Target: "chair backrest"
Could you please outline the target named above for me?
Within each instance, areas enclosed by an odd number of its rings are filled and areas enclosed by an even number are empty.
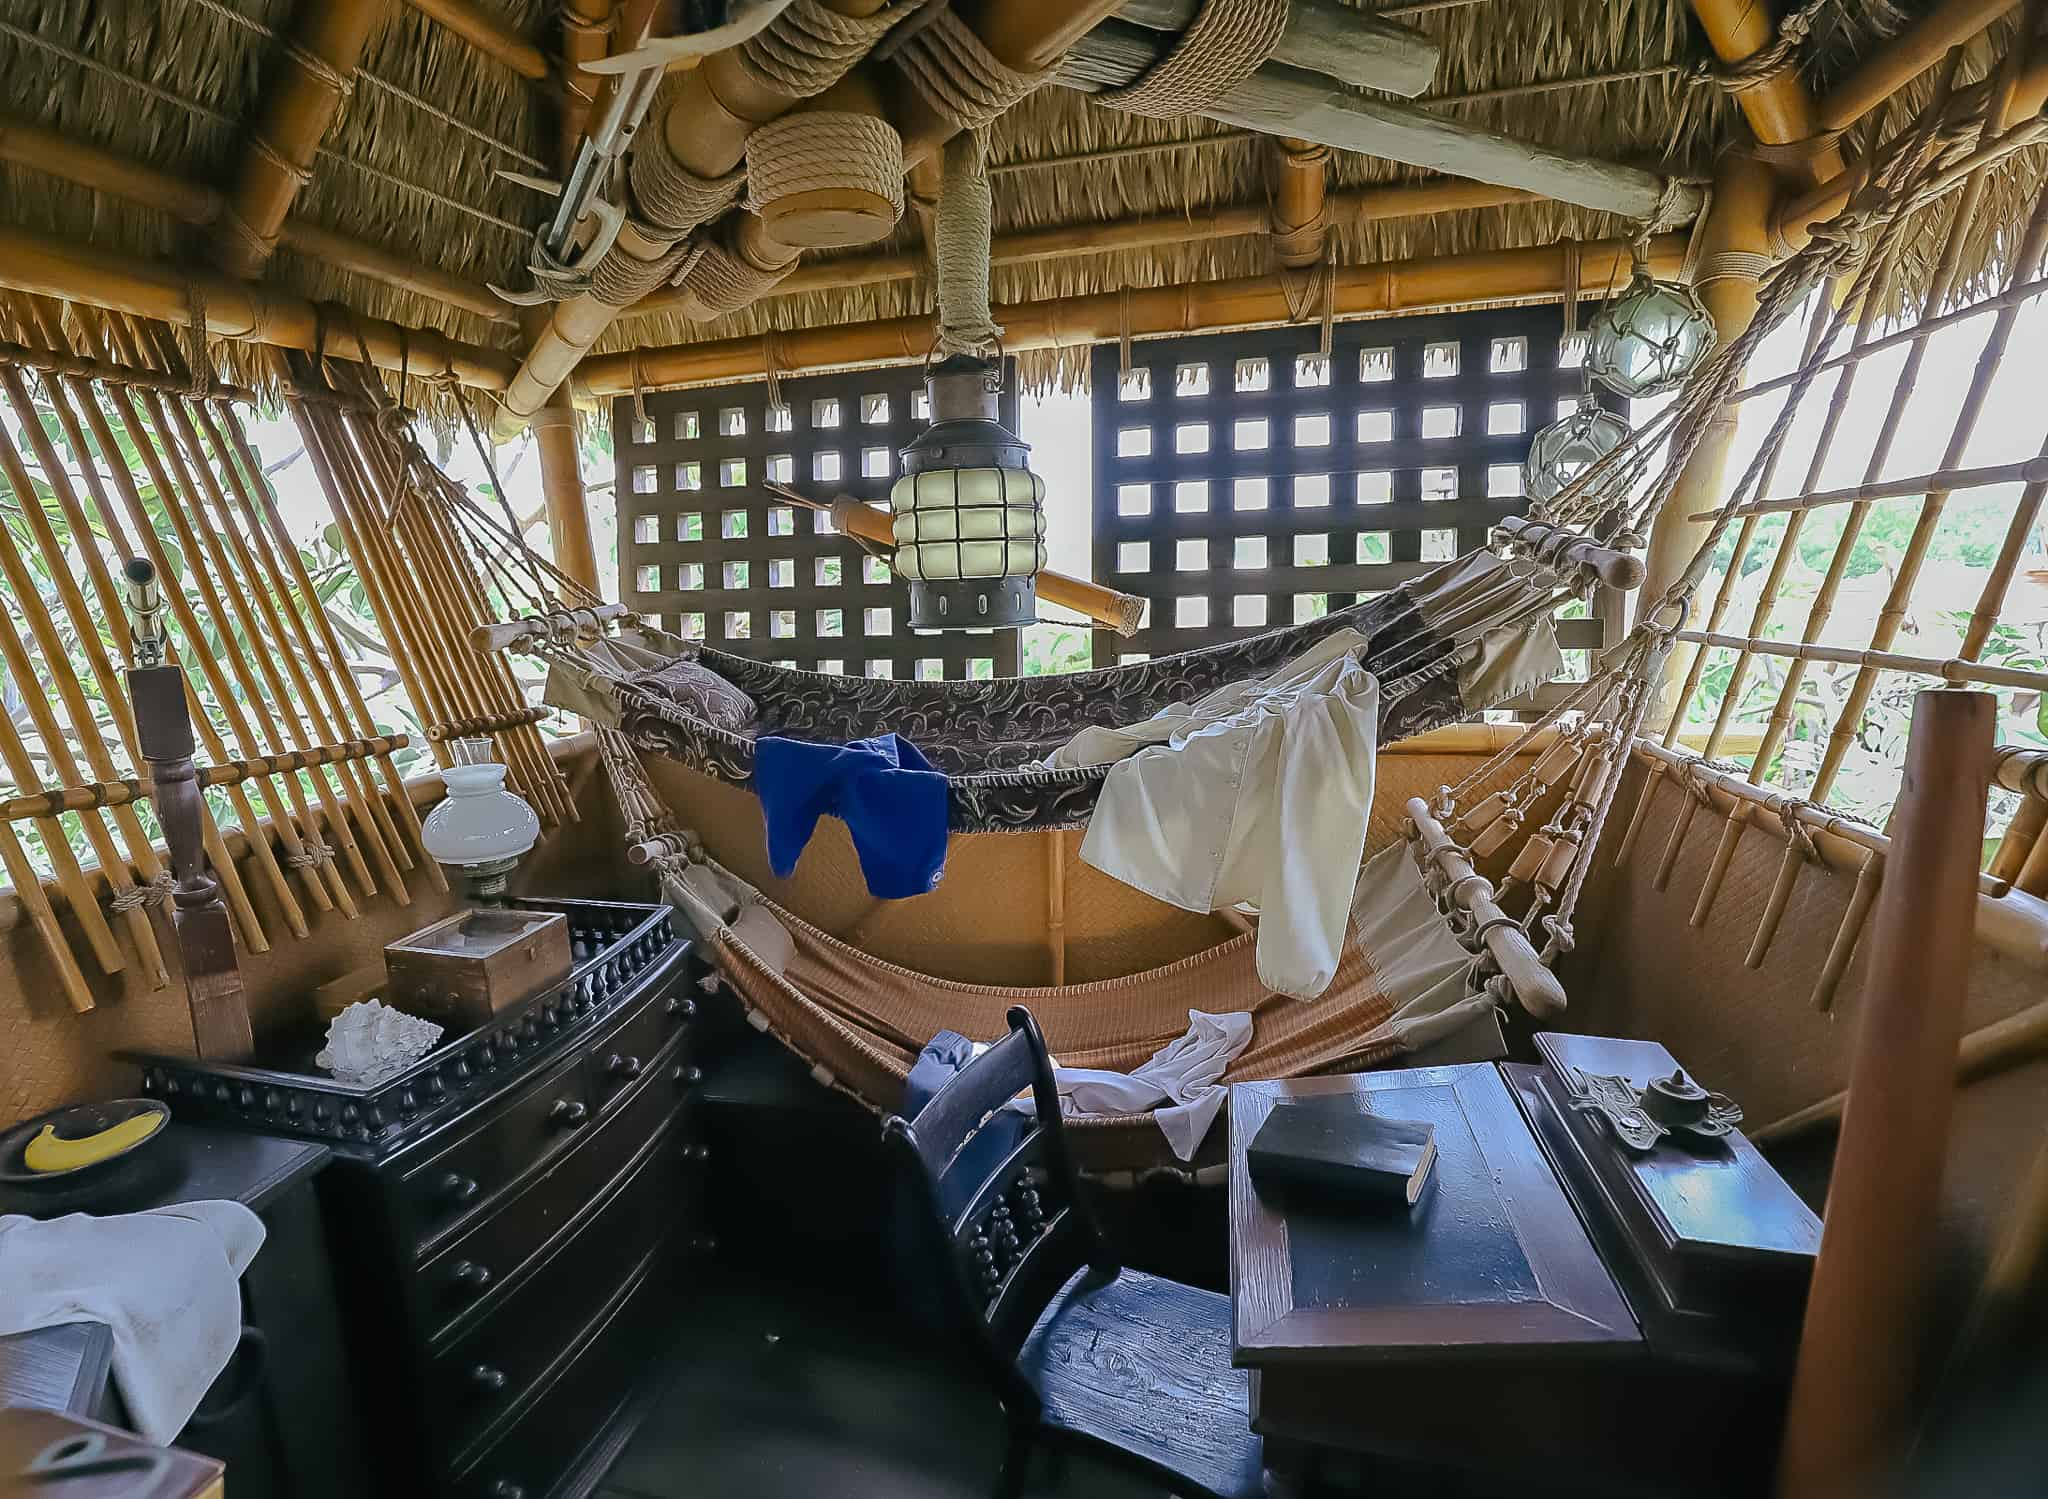
[[[1035,1404],[1036,1397],[1014,1369],[1017,1352],[1051,1297],[1085,1263],[1110,1276],[1119,1268],[1084,1201],[1066,1144],[1050,1058],[1043,1037],[1027,1009],[1009,1010],[1010,1033],[962,1068],[925,1106],[914,1122],[893,1115],[883,1122],[884,1140],[905,1176],[954,1329],[984,1363],[1006,1400]],[[968,1151],[969,1142],[997,1121],[1020,1117],[1005,1106],[1029,1087],[1034,1107],[1016,1143],[990,1162],[985,1153]]]

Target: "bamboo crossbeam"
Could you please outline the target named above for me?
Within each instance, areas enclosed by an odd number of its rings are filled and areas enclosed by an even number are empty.
[[[0,362],[39,373],[67,375],[96,382],[184,393],[191,389],[191,381],[151,371],[137,370],[109,362],[61,354],[0,340]],[[208,397],[248,403],[255,402],[255,394],[247,389],[215,381],[209,388]]]
[[[67,511],[67,519],[82,535],[103,532],[121,558],[140,556],[140,545],[130,543],[121,510],[110,495],[104,469],[132,517],[144,509],[131,472],[89,383],[78,377],[58,375],[43,382],[78,473],[84,480],[97,512],[97,524]],[[255,954],[269,951],[269,940],[244,887],[239,868],[229,856],[211,807],[201,804],[201,827],[209,857],[247,949]],[[136,662],[123,599],[98,548],[86,546],[81,550],[101,608],[101,616],[128,666]],[[70,352],[59,315],[50,303],[35,298],[28,310],[37,336],[47,348],[60,353]],[[188,678],[187,699],[193,723],[210,754],[225,759],[224,749]],[[125,695],[111,706],[133,766],[143,763],[132,717]],[[229,792],[230,801],[247,828],[255,825],[254,812],[239,789]],[[267,840],[262,842],[257,861],[266,875],[276,870]],[[286,892],[283,905],[288,917],[297,908],[279,874],[275,885]],[[56,489],[61,504],[67,491]]]
[[[1748,503],[1729,513],[1741,517],[1803,512],[1835,505],[1921,495],[1934,490],[1950,494],[1964,490],[2014,484],[2048,484],[2048,457],[2036,457],[2025,461],[1963,469],[1951,469]],[[1703,512],[1688,519],[1713,519],[1716,512]]]
[[[2000,787],[2017,793],[2048,797],[2048,750],[2019,746],[2004,746],[1999,749],[1994,764],[1994,781]]]
[[[1821,135],[1816,108],[1798,69],[1789,69],[1759,80],[1755,86],[1735,92],[1734,99],[1759,143],[1772,148],[1795,148],[1802,142],[1814,143],[1791,169],[1810,182],[1842,170],[1841,152]],[[1776,9],[1750,0],[1692,0],[1692,6],[1716,56],[1726,65],[1744,63],[1776,42]]]
[[[466,0],[406,0],[416,11],[521,77],[536,82],[548,79],[551,65],[542,49],[510,30],[501,20]]]
[[[932,338],[930,317],[913,317],[783,332],[770,344],[759,336],[725,339],[587,357],[578,370],[578,384],[591,397],[606,398],[643,388],[683,386],[765,377],[771,366],[781,377],[811,371],[926,359]],[[1133,337],[1220,331],[1287,324],[1295,318],[1284,289],[1272,275],[1002,305],[993,311],[1010,353],[1117,340],[1127,329]],[[1566,244],[1337,267],[1332,278],[1332,315],[1342,319],[1444,306],[1555,299],[1566,285]],[[1618,239],[1580,244],[1582,285],[1601,284],[1628,272],[1628,245]],[[1651,243],[1651,267],[1657,275],[1676,275],[1685,249],[1681,236],[1659,235]]]
[[[1286,25],[1271,61],[1409,99],[1425,92],[1434,79],[1443,47],[1427,34],[1329,0],[1290,0]],[[1119,21],[1172,37],[1186,31],[1202,10],[1201,0],[1124,0],[1115,13]]]
[[[437,742],[499,733],[523,726],[539,724],[551,716],[553,710],[545,705],[532,705],[527,707],[430,725],[426,731],[426,738]]]
[[[1849,127],[1937,62],[1953,47],[1967,41],[2013,8],[2019,0],[1945,0],[1889,39],[1833,85],[1817,103],[1816,121],[1822,130],[1840,130]]]
[[[203,786],[229,786],[256,777],[362,760],[403,749],[411,742],[408,735],[396,734],[198,768],[198,782]],[[113,807],[149,799],[152,789],[149,779],[128,778],[78,785],[0,801],[0,821],[17,821],[98,807]]]
[[[491,653],[519,647],[530,642],[550,638],[558,630],[595,628],[612,621],[630,617],[631,612],[623,604],[605,603],[591,607],[554,611],[492,625],[479,626],[470,632],[469,643],[478,652]]]
[[[179,271],[163,264],[9,226],[0,226],[0,287],[182,326],[190,321],[192,306],[187,287],[200,292],[210,335],[311,352],[327,342],[334,357],[356,358],[353,329],[360,326],[374,365],[385,370],[407,369],[419,379],[453,375],[461,384],[502,392],[517,362],[505,353],[453,340],[437,332],[364,317],[350,317],[337,324],[319,304],[270,288],[202,271]]]
[[[1981,663],[1964,658],[1937,658],[1912,656],[1889,652],[1759,639],[1754,637],[1686,630],[1678,632],[1677,639],[1710,647],[1734,649],[1786,659],[1857,666],[1871,672],[1891,671],[1939,678],[1953,686],[1973,684],[2016,687],[2034,690],[2048,689],[2048,671],[2033,671]]]

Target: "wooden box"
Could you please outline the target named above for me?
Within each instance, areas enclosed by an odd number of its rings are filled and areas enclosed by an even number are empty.
[[[385,947],[390,1002],[396,1007],[460,1029],[483,1024],[495,1014],[561,982],[572,968],[572,955],[567,919],[561,913],[505,909],[483,909],[460,912]]]

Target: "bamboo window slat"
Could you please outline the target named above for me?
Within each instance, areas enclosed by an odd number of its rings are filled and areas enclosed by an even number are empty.
[[[247,862],[295,936],[310,934],[307,907],[353,917],[372,896],[408,903],[407,874],[420,866],[445,889],[445,878],[422,850],[417,815],[390,756],[408,741],[378,732],[339,640],[280,516],[234,404],[247,393],[211,380],[196,387],[171,332],[115,316],[69,316],[57,305],[25,298],[0,345],[0,484],[13,503],[0,532],[0,655],[17,707],[0,718],[0,826],[0,864],[46,948],[61,991],[76,1009],[92,1008],[94,987],[66,931],[74,929],[101,975],[137,971],[157,986],[169,980],[148,907],[168,893],[166,870],[141,811],[150,794],[121,670],[135,658],[116,572],[127,557],[144,556],[168,582],[169,658],[183,664],[196,734],[212,763],[200,769],[246,834]],[[209,803],[201,831],[242,945],[267,951],[270,939]],[[44,882],[69,906],[68,926]]]

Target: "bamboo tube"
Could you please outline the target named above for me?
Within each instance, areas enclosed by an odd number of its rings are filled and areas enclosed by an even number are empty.
[[[1217,331],[1284,324],[1293,320],[1284,289],[1271,275],[1000,306],[994,312],[1010,352],[1116,340],[1126,328],[1135,336]],[[1347,318],[1430,307],[1551,298],[1561,295],[1569,246],[1561,244],[1344,267],[1333,272],[1332,315]],[[596,398],[632,393],[636,376],[646,388],[703,384],[766,376],[770,364],[763,339],[747,337],[589,357],[578,370],[579,386]],[[930,318],[910,317],[834,327],[814,328],[777,335],[775,369],[781,375],[870,364],[923,361],[930,348]],[[1626,272],[1628,246],[1617,239],[1580,245],[1582,275],[1589,284]],[[1652,268],[1659,275],[1675,275],[1684,248],[1680,237],[1660,234],[1651,244]]]
[[[331,688],[338,686],[360,736],[373,736],[375,725],[332,622],[320,604],[315,587],[273,501],[258,460],[239,423],[230,412],[226,427],[238,459],[249,480],[248,497],[278,553],[283,557],[297,593],[312,621],[317,635],[326,652],[329,670],[315,674]],[[425,855],[419,818],[389,752],[376,756],[387,794],[373,797],[373,806],[382,809],[404,828],[405,838],[393,840],[394,851],[408,870],[416,865],[407,852],[408,841],[439,891],[447,890],[445,877],[437,863]],[[337,718],[349,718],[337,708]]]
[[[1817,103],[1816,122],[1822,130],[1842,130],[1856,122],[1935,64],[1954,47],[1969,40],[2013,8],[2018,0],[1943,0],[1936,7],[1886,41],[1833,86]]]
[[[234,688],[214,655],[183,588],[165,588],[164,596],[222,715],[239,744],[252,754],[261,748],[241,712]],[[306,919],[245,795],[238,789],[231,795],[261,869],[295,936],[307,936]],[[105,392],[107,406],[122,423],[168,513],[177,518],[170,478],[135,405],[117,386]],[[155,533],[152,520],[123,462],[110,466],[130,511],[129,517],[140,551],[164,579],[178,578]],[[274,815],[272,821],[280,839],[293,855],[303,852],[296,830],[291,826],[285,802],[268,781],[256,784]],[[332,902],[322,881],[306,866],[300,865],[301,880],[318,909],[328,909]],[[206,714],[194,715],[194,723],[216,759],[229,759]],[[191,573],[209,590],[195,540],[181,537],[181,544],[192,562]],[[122,451],[110,430],[100,434],[104,452],[119,455]],[[217,599],[208,601],[216,619],[226,619]],[[102,427],[95,402],[88,406],[88,417]]]
[[[1908,1430],[1923,1297],[1933,1260],[1960,1026],[1971,964],[1971,922],[1996,705],[1989,693],[1937,691],[1918,695],[1895,826],[1898,861],[1883,901],[1819,1252],[1809,1294],[1779,1467],[1779,1492],[1791,1499],[1861,1492],[1895,1442]]]
[[[1817,111],[1797,70],[1790,68],[1733,95],[1757,140],[1768,147],[1788,147],[1811,141],[1813,145],[1792,170],[1810,183],[1842,170],[1841,152],[1832,144],[1815,138],[1821,134]],[[1691,0],[1715,54],[1728,65],[1744,62],[1776,41],[1774,9],[1745,0]]]
[[[1885,670],[1939,677],[1951,685],[1978,684],[2013,686],[2033,690],[2048,689],[2048,672],[1985,665],[1962,658],[1927,658],[1880,651],[1788,643],[1755,638],[1687,630],[1678,632],[1677,639],[1713,647],[1743,649],[1758,654],[1803,661],[1819,661],[1860,666],[1872,673]]]
[[[406,746],[410,739],[404,734],[328,745],[199,768],[195,776],[201,786],[224,786],[236,784],[252,777],[348,763]],[[150,780],[130,778],[78,785],[0,801],[0,821],[16,821],[97,807],[117,807],[150,797]]]
[[[1885,856],[1872,852],[1866,856],[1855,882],[1849,903],[1833,940],[1811,997],[1812,1008],[1824,1013],[1830,1012],[1840,984],[1869,917],[1885,874]]]
[[[187,566],[182,580],[195,586],[215,623],[228,672],[241,690],[242,701],[215,688],[216,698],[247,755],[287,748],[264,694],[262,681],[226,624],[236,619],[268,674],[268,652],[261,650],[261,635],[209,527],[194,529],[193,515],[204,521],[193,481],[166,417],[163,402],[154,392],[142,392],[140,399],[154,421],[155,443],[131,393],[116,387],[108,396],[125,418],[156,484],[158,497],[179,538]],[[296,777],[279,777],[258,782],[272,811],[274,826],[317,909],[328,910],[338,904],[351,919],[359,913],[332,860],[313,855],[291,818],[294,812],[309,837],[318,838],[318,827]],[[110,336],[124,357],[136,362],[137,350],[129,331],[117,321],[110,324]],[[233,605],[230,611],[205,564],[209,557]],[[200,655],[200,637],[187,634],[195,655]],[[285,795],[280,801],[275,794],[280,785]]]
[[[43,888],[40,877],[29,861],[10,824],[0,820],[0,861],[42,941],[67,1001],[75,1013],[86,1013],[97,1007]]]
[[[465,0],[406,0],[407,4],[435,23],[459,37],[473,48],[529,81],[541,81],[550,78],[550,64],[542,50],[510,30],[502,21]]]
[[[0,160],[157,210],[182,223],[202,227],[216,223],[223,208],[221,192],[25,121],[0,116]],[[514,310],[482,285],[316,224],[300,216],[290,216],[280,228],[280,245],[335,269],[354,272],[394,288],[450,304],[497,323],[516,323]]]
[[[287,647],[283,652],[295,686],[321,739],[340,740],[353,727],[334,679],[349,672],[348,663],[338,656],[324,668],[316,643],[294,601],[292,586],[260,521],[257,502],[233,447],[227,442],[213,412],[205,404],[193,403],[192,413],[211,444],[213,456],[235,496],[250,537],[248,545],[237,539],[246,567],[255,560],[271,600],[266,614],[280,641],[296,642],[296,653]],[[350,757],[334,760],[336,776],[397,904],[408,905],[412,901],[401,872],[413,863],[367,770]],[[309,585],[300,603],[318,610],[318,597]],[[233,517],[223,508],[222,525],[235,536]],[[239,427],[233,411],[221,412],[225,425]],[[260,468],[248,470],[261,482]]]
[[[1925,474],[1870,481],[1829,490],[1811,490],[1792,496],[1748,502],[1731,513],[1737,516],[1776,514],[1796,514],[1841,504],[1863,504],[1882,499],[1917,496],[1933,489],[1947,493],[2019,483],[2033,485],[2048,483],[2048,455],[2018,462],[1938,471]],[[1713,511],[1687,518],[1712,519]]]
[[[2010,745],[1999,748],[1994,763],[1994,782],[2002,788],[2019,793],[2048,797],[2048,750]]]
[[[301,11],[294,36],[281,50],[285,71],[268,85],[266,101],[249,134],[234,187],[229,191],[210,239],[211,259],[237,278],[254,279],[269,259],[291,205],[314,167],[320,144],[354,85],[354,75],[365,46],[387,14],[382,0],[332,0]]]
[[[613,17],[611,0],[566,0],[560,13],[562,64],[565,85],[562,98],[557,155],[565,173],[573,164],[589,122],[595,98],[601,90],[602,81],[597,75],[583,74],[581,64],[606,56]]]
[[[335,334],[330,308],[272,289],[202,272],[182,272],[153,262],[0,225],[0,287],[183,326],[191,321],[190,287],[202,296],[208,332],[217,336],[312,352]],[[349,326],[361,328],[374,364],[382,370],[408,369],[420,379],[447,375],[476,388],[503,391],[515,361],[497,351],[452,340],[433,331],[352,315]]]
[[[2044,496],[2048,496],[2048,442],[2044,442],[2043,454],[2030,467],[2036,469],[2015,506],[2000,551],[1986,579],[1958,652],[1963,659],[1976,660],[1981,654],[2001,616],[2007,596],[2022,554],[2028,545],[2041,512]]]
[[[1283,268],[1304,269],[1322,261],[1326,238],[1328,148],[1295,137],[1273,137],[1269,143],[1274,177],[1269,214],[1270,241],[1276,259]]]
[[[2013,883],[2025,868],[2026,862],[2048,825],[2048,797],[2030,792],[2025,796],[2005,832],[1987,872],[1995,879]]]
[[[2048,1001],[2042,1001],[1964,1035],[1958,1047],[1954,1079],[1957,1087],[1993,1075],[2048,1052]],[[1761,1145],[1793,1137],[1814,1126],[1841,1118],[1848,1093],[1838,1092],[1751,1133],[1752,1142]]]
[[[104,465],[135,516],[144,511],[130,471],[88,384],[75,377],[59,377],[44,380],[59,423],[97,509],[99,525],[122,557],[138,556],[139,548],[129,542],[119,511],[108,494],[100,472]],[[202,832],[215,873],[249,952],[268,952],[269,939],[247,895],[237,864],[230,858],[210,805],[201,804]],[[102,609],[102,617],[126,663],[133,666],[135,657],[124,604],[96,547],[87,547],[83,554]],[[212,756],[225,759],[225,751],[188,678],[187,700],[195,728]],[[61,324],[48,305],[38,300],[31,305],[39,336],[57,352],[66,352]],[[143,764],[131,711],[124,693],[115,712],[133,767]],[[238,790],[230,797],[246,828],[256,826],[253,810]],[[259,863],[272,873],[276,869],[267,841],[261,840]],[[279,872],[275,886],[284,891],[287,916],[297,909]],[[90,447],[75,405],[82,406],[93,435]],[[74,519],[66,516],[85,535],[95,529],[81,516]]]
[[[215,508],[220,532],[247,583],[294,696],[277,687],[279,703],[296,735],[308,724],[314,744],[341,739],[346,722],[322,700],[323,690],[332,693],[302,622],[290,605],[288,587],[266,548],[260,560],[236,527],[233,513],[217,480],[194,415],[211,429],[212,456],[234,490],[242,483],[209,412],[192,402],[174,401],[170,406]],[[362,787],[348,761],[310,763],[312,785],[320,792],[322,805],[366,897],[378,894],[379,885],[364,862],[364,844],[384,888],[401,907],[412,899]],[[325,764],[354,819],[354,831],[347,813],[334,803],[327,778],[316,767]],[[247,495],[237,493],[246,513]],[[309,677],[306,662],[315,668]]]
[[[116,770],[33,576],[28,573],[9,527],[0,524],[0,570],[15,595],[15,602],[42,654],[45,670],[38,674],[11,620],[0,638],[0,650],[41,738],[46,758],[64,783],[82,779],[71,750],[74,741],[97,776],[111,778]],[[117,700],[125,691],[101,648],[96,626],[71,575],[69,562],[51,531],[36,490],[16,448],[0,426],[0,468],[17,498],[19,512],[27,521],[105,701]],[[116,897],[135,891],[135,883],[99,812],[80,814],[80,824]],[[170,978],[147,911],[137,904],[123,910],[123,920],[154,988],[166,987]],[[163,871],[132,807],[116,810],[113,819],[131,856],[154,878]],[[27,792],[40,784],[24,754],[17,762],[9,755],[15,780]],[[47,688],[54,686],[71,728],[67,736],[48,703]],[[31,405],[26,416],[39,438],[42,430]],[[17,373],[9,369],[0,372],[10,387],[19,382]],[[51,464],[51,480],[62,483],[60,466]]]
[[[87,380],[184,393],[190,390],[191,380],[135,369],[104,361],[54,353],[0,340],[0,363],[48,375],[63,374]],[[256,400],[254,392],[216,381],[209,389],[209,397],[248,402]]]
[[[501,711],[490,715],[430,725],[426,736],[435,741],[497,733],[524,725],[537,724],[550,716],[553,710],[545,705],[534,705],[529,707]]]
[[[149,400],[173,468],[182,482],[209,559],[249,643],[259,677],[276,707],[267,723],[272,753],[282,753],[292,744],[320,743],[337,737],[331,726],[318,723],[309,731],[300,706],[313,704],[313,696],[268,594],[231,519],[227,504],[185,404],[149,393]],[[340,856],[352,868],[366,898],[378,890],[354,830],[325,776],[308,776]],[[345,914],[355,916],[354,900],[333,861],[321,866]],[[285,784],[298,788],[301,778],[292,775]],[[309,813],[304,813],[309,831],[315,826]],[[266,625],[272,649],[264,649]],[[209,523],[208,501],[217,523]]]
[[[583,588],[595,593],[598,587],[597,566],[586,491],[581,476],[574,408],[566,390],[558,390],[533,416],[531,423],[539,456],[551,551],[556,567]]]
[[[2015,889],[2030,896],[2048,896],[2048,832],[2036,839],[2013,883]]]

